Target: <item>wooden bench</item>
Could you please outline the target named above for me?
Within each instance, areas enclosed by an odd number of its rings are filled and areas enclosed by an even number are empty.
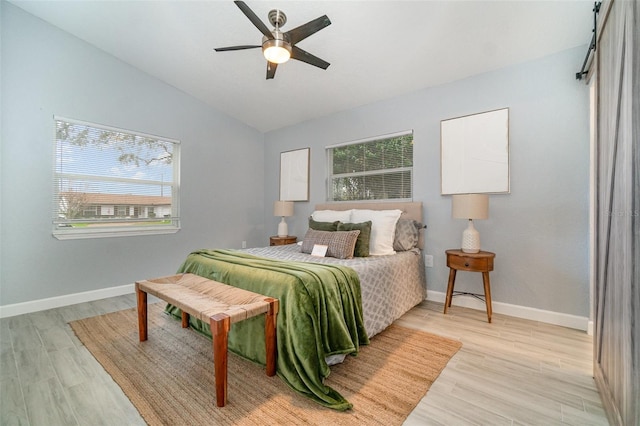
[[[137,298],[139,341],[147,341],[147,292],[179,308],[182,312],[182,328],[188,328],[190,314],[210,325],[212,334],[215,377],[216,401],[218,407],[223,407],[227,400],[227,351],[228,333],[232,324],[265,313],[266,374],[272,377],[276,372],[276,318],[278,310],[278,300],[191,274],[179,274],[170,276],[135,282]]]

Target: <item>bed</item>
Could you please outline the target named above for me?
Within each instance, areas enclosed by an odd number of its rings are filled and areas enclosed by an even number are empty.
[[[294,390],[325,406],[339,410],[349,409],[351,405],[343,396],[323,383],[330,372],[330,365],[341,361],[345,356],[357,354],[359,348],[426,297],[426,286],[424,268],[421,252],[423,237],[419,231],[415,247],[387,255],[376,255],[346,259],[313,256],[303,252],[305,245],[296,244],[236,250],[198,250],[189,255],[178,272],[193,273],[280,299],[281,308],[278,317],[278,375]],[[361,218],[363,213],[376,214],[397,210],[401,212],[397,224],[412,222],[417,226],[422,220],[422,202],[393,203],[319,204],[313,213],[358,211]],[[229,350],[264,365],[264,349],[262,344],[263,319],[260,317],[234,325],[229,336]],[[191,326],[205,334],[210,335],[207,324],[191,319]],[[325,237],[330,233],[310,229],[305,236],[305,244],[318,235]],[[362,236],[360,231],[331,232],[331,236]],[[168,312],[177,316],[180,312],[174,307],[167,307]],[[375,218],[371,230],[376,229]]]

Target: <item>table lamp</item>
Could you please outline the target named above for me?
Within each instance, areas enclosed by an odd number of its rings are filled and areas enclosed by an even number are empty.
[[[274,206],[274,216],[280,216],[282,219],[278,226],[278,231],[277,235],[280,237],[284,237],[288,236],[288,226],[285,220],[285,217],[293,216],[294,209],[294,205],[292,201],[275,201]]]
[[[456,194],[452,196],[452,217],[459,219],[468,219],[468,226],[463,232],[461,250],[466,253],[478,253],[480,250],[480,236],[478,231],[474,228],[473,219],[488,219],[489,198],[487,194]]]

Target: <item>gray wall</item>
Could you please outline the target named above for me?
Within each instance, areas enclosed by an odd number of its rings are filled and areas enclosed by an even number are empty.
[[[307,228],[306,219],[316,203],[325,201],[326,169],[325,146],[348,141],[410,129],[414,129],[414,200],[424,202],[424,220],[428,227],[426,234],[426,253],[434,255],[434,268],[427,268],[428,289],[445,293],[448,274],[444,250],[458,247],[466,222],[450,218],[450,196],[440,196],[440,120],[506,107],[510,109],[511,194],[490,196],[490,219],[474,222],[481,234],[482,248],[497,253],[492,279],[492,299],[496,301],[585,317],[589,317],[588,218],[589,163],[588,88],[574,77],[582,62],[586,48],[581,47],[535,61],[503,69],[358,108],[265,134],[265,213],[266,233],[276,232],[278,219],[272,216],[272,201],[278,199],[278,168],[280,151],[311,146],[311,163],[310,202],[296,202],[295,217],[288,219],[290,233],[302,238]],[[471,273],[459,273],[455,290],[481,291],[481,276]]]
[[[244,239],[251,245],[264,245],[263,166],[263,134],[149,76],[7,3],[2,1],[2,63],[1,86],[2,95],[1,212],[0,304],[5,305],[132,283],[137,279],[174,273],[189,252],[200,247],[239,247]],[[58,241],[51,236],[53,114],[179,139],[182,143],[181,184],[182,230],[172,235],[92,239],[88,240]],[[241,167],[235,166],[230,159],[242,161]]]
[[[289,219],[290,233],[303,237],[307,218],[315,203],[325,201],[325,145],[409,129],[415,130],[414,199],[425,203],[426,252],[435,256],[435,267],[427,269],[428,289],[444,292],[447,278],[444,250],[458,245],[465,222],[450,218],[450,197],[439,194],[439,120],[505,107],[510,107],[511,163],[511,194],[491,196],[490,219],[475,222],[482,235],[482,248],[497,252],[496,269],[492,274],[492,293],[495,301],[588,317],[588,185],[589,179],[588,90],[573,77],[583,58],[585,48],[573,49],[553,56],[343,112],[264,135],[34,17],[2,1],[1,123],[0,304],[4,305],[127,284],[139,278],[173,273],[189,251],[202,247],[239,247],[243,239],[250,246],[261,246],[276,232],[278,219],[272,216],[272,202],[278,198],[279,153],[294,148],[311,147],[311,201],[296,203],[296,216]],[[182,230],[174,235],[59,241],[50,236],[53,114],[175,138],[182,141]],[[456,289],[479,290],[479,276],[460,273]],[[229,158],[242,159],[242,165],[234,168]]]

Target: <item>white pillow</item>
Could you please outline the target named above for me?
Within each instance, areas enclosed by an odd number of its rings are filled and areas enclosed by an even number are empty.
[[[339,221],[347,223],[351,221],[351,214],[352,210],[337,211],[335,210],[316,210],[311,215],[314,221],[321,222],[332,222]]]
[[[393,243],[395,235],[395,230],[396,224],[402,213],[402,210],[368,210],[354,209],[351,214],[351,223],[358,223],[372,221],[370,241],[370,255],[390,255],[396,253],[393,247]]]

